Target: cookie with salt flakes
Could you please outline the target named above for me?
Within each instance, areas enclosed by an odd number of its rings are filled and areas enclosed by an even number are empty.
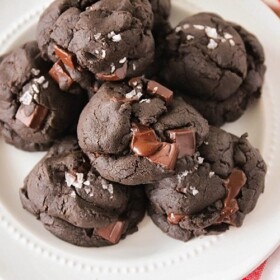
[[[57,143],[51,148],[46,156],[39,162],[25,179],[24,186],[20,191],[20,196],[23,207],[41,221],[44,227],[59,238],[75,245],[87,247],[98,247],[112,245],[116,244],[128,234],[137,231],[137,225],[142,219],[145,213],[145,202],[144,189],[140,187],[131,188],[110,182],[101,177],[90,164],[89,160],[79,147],[75,138],[67,138],[62,141]]]
[[[188,169],[173,176],[147,186],[146,191],[149,202],[148,211],[154,223],[164,232],[173,238],[185,241],[198,236],[222,232],[228,229],[230,225],[240,227],[242,224],[246,215],[254,209],[260,195],[264,189],[266,170],[266,165],[258,150],[251,145],[247,139],[246,135],[237,137],[218,128],[211,127],[207,141],[197,149],[200,155],[198,165],[191,169]]]
[[[51,65],[47,63],[41,58],[37,43],[34,41],[27,43],[4,55],[0,63],[0,132],[5,141],[15,146],[20,149],[31,151],[45,150],[52,144],[55,139],[69,134],[72,128],[76,126],[79,115],[87,100],[86,94],[79,86],[73,87],[71,92],[61,91],[49,73]]]

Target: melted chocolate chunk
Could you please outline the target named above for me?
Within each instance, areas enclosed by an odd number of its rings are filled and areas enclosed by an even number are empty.
[[[154,130],[139,124],[133,124],[133,136],[131,144],[131,148],[134,152],[136,154],[140,156],[146,157],[150,156],[154,154],[162,147],[162,143],[157,140],[157,137],[154,131]]]
[[[183,218],[185,218],[185,215],[171,213],[167,215],[167,220],[170,224],[174,225],[178,225]]]
[[[171,104],[171,103],[173,99],[173,91],[154,81],[150,80],[147,85],[147,91],[152,95],[156,95],[163,99],[166,103],[167,104]]]
[[[179,151],[177,145],[159,141],[154,131],[148,127],[140,124],[133,124],[133,136],[131,144],[131,148],[134,152],[136,154],[140,156],[147,157],[147,159],[154,163],[162,165],[165,168],[172,170],[175,166]]]
[[[179,152],[178,158],[181,158],[187,156],[193,156],[196,150],[196,143],[195,130],[193,129],[178,129],[176,130],[168,130],[167,132],[170,139],[173,142],[178,146]]]
[[[247,178],[245,174],[242,170],[236,169],[234,169],[227,180],[226,180],[224,185],[228,192],[224,202],[224,206],[221,212],[220,217],[218,221],[218,223],[227,223],[232,225],[236,225],[235,218],[235,214],[239,209],[239,207],[236,198],[239,193],[241,189],[245,184],[247,180]]]
[[[101,237],[106,240],[107,240],[113,244],[114,244],[118,243],[120,239],[124,229],[125,223],[124,221],[118,221],[116,222],[111,224],[107,226],[102,228],[96,229],[96,233]]]
[[[23,123],[24,125],[33,129],[40,129],[40,128],[44,122],[48,114],[48,110],[47,108],[40,105],[35,105],[31,111],[32,112],[29,112],[29,108],[26,107],[30,107],[32,106],[27,106],[22,104],[19,108],[16,114],[16,119]]]
[[[73,83],[74,82],[64,67],[64,66],[61,60],[60,60],[56,62],[50,70],[49,73],[52,78],[56,81],[59,86],[61,90],[65,91],[69,90]]]
[[[173,144],[162,142],[162,145],[160,149],[154,154],[148,157],[149,160],[154,163],[159,164],[165,168],[171,170],[172,170],[176,167],[175,166],[178,156],[178,154],[179,152],[176,144]]]
[[[96,74],[96,79],[104,81],[119,81],[125,79],[127,72],[127,62],[125,62],[122,67],[117,69],[114,73],[111,74],[99,73]]]
[[[54,48],[55,53],[58,58],[66,65],[70,68],[74,70],[75,68],[74,55],[69,53],[63,49],[59,47],[56,45]]]

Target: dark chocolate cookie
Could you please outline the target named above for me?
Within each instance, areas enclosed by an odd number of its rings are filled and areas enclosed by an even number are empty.
[[[162,72],[162,77],[168,86],[178,89],[185,98],[208,119],[210,124],[217,125],[221,125],[225,122],[234,121],[242,115],[249,104],[254,100],[260,97],[265,70],[263,49],[257,38],[241,27],[226,21],[214,14],[205,13],[201,13],[187,18],[179,24],[167,38],[167,47],[166,49],[167,61]]]
[[[170,175],[177,166],[177,161],[191,161],[196,148],[202,144],[208,133],[208,124],[193,108],[184,102],[182,98],[173,98],[172,91],[153,81],[140,78],[134,78],[127,83],[105,83],[92,98],[81,114],[78,126],[78,135],[79,143],[84,152],[87,153],[93,165],[104,178],[127,185],[134,185],[143,184],[155,181]]]
[[[73,93],[61,91],[48,73],[51,66],[42,59],[36,42],[29,42],[11,52],[4,57],[0,64],[0,126],[1,134],[7,142],[21,149],[32,151],[37,150],[44,150],[57,138],[66,135],[72,127],[76,125],[79,115],[87,100],[86,96],[82,90],[78,87],[73,88]]]
[[[92,168],[87,157],[80,149],[77,142],[74,138],[68,138],[63,141],[53,146],[45,157],[38,163],[25,180],[24,186],[20,191],[20,196],[23,207],[38,218],[48,230],[58,237],[66,241],[76,245],[90,247],[97,247],[116,244],[128,234],[137,230],[137,225],[143,218],[145,211],[145,201],[144,190],[140,187],[136,187],[132,189],[118,184],[109,182],[98,175],[94,168]]]
[[[218,128],[210,127],[208,141],[198,148],[200,160],[199,164],[193,169],[184,171],[172,177],[164,179],[152,185],[146,186],[146,191],[149,201],[149,214],[156,225],[164,232],[172,237],[187,242],[190,238],[202,235],[222,232],[228,229],[230,224],[238,227],[242,225],[245,215],[252,211],[256,204],[260,194],[263,193],[266,170],[266,165],[258,150],[252,147],[244,135],[239,138]]]
[[[79,78],[86,74],[87,78],[90,71],[97,79],[110,81],[121,80],[125,78],[143,74],[146,68],[153,62],[154,54],[154,41],[151,31],[153,23],[153,15],[151,5],[148,0],[123,0],[119,1],[103,0],[74,1],[68,0],[56,0],[47,8],[41,17],[38,25],[37,36],[39,46],[44,58],[56,62],[59,58],[64,65],[69,76],[75,81],[85,83],[81,86],[88,88],[90,81],[86,82]],[[91,80],[95,80],[93,76]]]
[[[202,100],[191,95],[181,93],[185,100],[193,106],[213,125],[220,126],[226,122],[232,122],[239,118],[245,111],[248,106],[255,101],[260,98],[266,69],[264,62],[265,61],[263,48],[255,36],[250,33],[240,26],[233,24],[232,25],[240,35],[245,45],[247,56],[247,62],[248,68],[246,77],[239,89],[230,97],[222,101],[217,102],[216,100]]]

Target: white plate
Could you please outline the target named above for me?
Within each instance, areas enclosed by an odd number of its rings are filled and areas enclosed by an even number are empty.
[[[42,225],[21,208],[17,191],[22,185],[23,179],[43,154],[32,154],[19,151],[1,142],[0,148],[0,277],[7,279],[84,279],[166,279],[172,278],[199,279],[239,279],[248,273],[272,252],[280,244],[280,190],[278,181],[280,146],[278,142],[280,136],[279,123],[280,93],[279,73],[280,65],[280,25],[277,19],[261,2],[255,1],[191,0],[193,1],[173,0],[173,10],[172,21],[176,23],[187,14],[205,10],[217,12],[227,19],[240,23],[258,36],[265,48],[268,68],[263,97],[260,102],[250,108],[240,120],[225,127],[230,131],[240,135],[246,131],[249,132],[251,142],[259,148],[268,164],[269,170],[267,176],[266,189],[253,213],[247,216],[242,228],[238,229],[234,228],[219,236],[205,237],[185,243],[171,239],[154,226],[147,217],[141,224],[139,232],[127,238],[118,245],[110,248],[90,249],[76,247],[59,240],[43,229]],[[35,26],[39,13],[35,11],[17,21],[9,31],[0,40],[0,53],[1,53],[34,37]],[[0,12],[0,22],[9,22],[14,17],[5,10]],[[23,2],[28,8],[35,0],[27,0]],[[8,1],[16,5],[17,0]]]

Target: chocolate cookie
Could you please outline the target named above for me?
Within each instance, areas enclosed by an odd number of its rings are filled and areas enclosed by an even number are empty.
[[[200,13],[186,19],[179,24],[167,38],[167,61],[162,74],[163,78],[168,85],[178,89],[183,96],[212,124],[217,126],[229,121],[234,121],[242,115],[249,104],[254,100],[260,97],[265,70],[263,49],[257,38],[248,32],[243,28],[232,23],[225,21],[220,17],[214,14],[204,13]]]
[[[118,184],[107,181],[98,175],[94,168],[92,168],[87,157],[80,149],[75,138],[68,138],[53,146],[48,153],[36,166],[27,177],[24,182],[24,186],[20,191],[20,197],[24,208],[34,215],[44,224],[45,228],[61,239],[79,246],[92,247],[97,247],[117,244],[120,239],[137,230],[137,225],[143,218],[145,211],[145,201],[144,190],[140,187],[136,187],[132,189]]]
[[[173,98],[173,92],[154,81],[141,78],[134,78],[127,83],[105,83],[92,98],[81,114],[77,130],[79,143],[84,152],[87,153],[93,165],[104,178],[127,185],[134,185],[143,184],[155,181],[170,175],[177,169],[181,160],[185,164],[193,164],[193,155],[196,148],[202,144],[208,133],[208,124],[193,108],[184,102],[182,98]]]
[[[11,52],[4,57],[0,64],[0,126],[1,134],[7,142],[21,149],[30,151],[46,149],[57,138],[67,134],[70,128],[76,125],[79,115],[87,100],[86,96],[82,90],[78,87],[72,87],[72,93],[61,91],[48,73],[51,66],[42,59],[36,42],[29,42]]]
[[[246,214],[253,210],[262,191],[263,193],[266,170],[266,165],[258,150],[253,147],[246,139],[247,135],[244,135],[239,138],[218,128],[210,127],[208,141],[198,148],[200,160],[199,164],[193,169],[182,172],[146,187],[146,191],[149,201],[149,214],[156,225],[164,232],[172,237],[187,242],[190,238],[202,235],[222,232],[228,229],[230,225],[241,227]]]
[[[76,1],[66,0],[56,0],[47,8],[41,17],[38,26],[37,33],[37,37],[40,49],[44,58],[57,62],[64,64],[64,69],[73,80],[79,82],[83,82],[83,87],[87,88],[91,87],[90,83],[94,78],[91,73],[99,80],[107,80],[112,81],[121,80],[125,78],[143,74],[146,68],[153,62],[154,52],[154,41],[151,31],[153,23],[153,15],[151,5],[148,0],[123,0],[119,1],[101,0]],[[87,82],[83,81],[85,75],[87,78]]]

